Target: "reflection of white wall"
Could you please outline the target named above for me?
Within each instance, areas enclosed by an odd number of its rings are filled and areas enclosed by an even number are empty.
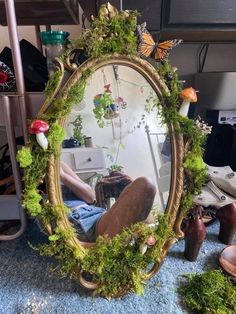
[[[76,114],[80,113],[83,119],[83,133],[87,136],[91,136],[93,141],[93,145],[106,147],[105,152],[107,155],[107,166],[109,167],[112,163],[116,163],[124,167],[124,172],[128,174],[133,178],[141,176],[146,176],[151,178],[155,183],[155,175],[146,133],[143,125],[139,128],[135,128],[141,120],[142,114],[145,114],[145,123],[147,123],[151,132],[161,132],[165,131],[157,117],[156,110],[150,113],[144,112],[144,108],[146,101],[154,92],[145,79],[138,73],[130,68],[122,66],[118,67],[119,82],[116,82],[112,66],[107,66],[95,72],[92,76],[86,89],[84,99],[86,106],[83,110],[79,111],[75,107],[68,121],[74,121]],[[98,128],[93,112],[93,99],[96,94],[103,93],[105,84],[111,84],[112,97],[115,99],[119,96],[123,97],[127,104],[126,109],[119,109],[121,115],[117,118],[113,119],[113,127],[109,120],[104,128]],[[120,140],[124,148],[120,147],[118,157],[116,161]],[[72,127],[70,126],[68,132],[68,137],[72,135]],[[159,162],[158,154],[156,154],[157,162]]]

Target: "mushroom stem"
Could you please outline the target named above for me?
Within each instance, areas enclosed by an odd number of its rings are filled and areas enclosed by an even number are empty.
[[[188,114],[190,102],[191,101],[185,100],[184,99],[179,110],[179,114],[183,116],[187,116]]]
[[[36,139],[39,145],[45,150],[47,150],[48,146],[48,141],[43,132],[36,134]]]
[[[142,255],[144,255],[146,252],[148,248],[147,244],[142,244],[139,246],[139,250]]]

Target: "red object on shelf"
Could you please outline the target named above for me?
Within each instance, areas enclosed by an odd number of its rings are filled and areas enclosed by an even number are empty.
[[[0,84],[3,83],[7,82],[7,81],[9,78],[9,76],[4,72],[0,70]]]

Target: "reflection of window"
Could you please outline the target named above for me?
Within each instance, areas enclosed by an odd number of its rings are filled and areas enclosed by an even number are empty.
[[[166,207],[168,199],[170,186],[171,176],[171,144],[169,135],[165,133],[161,133],[157,132],[151,133],[148,126],[146,124],[145,128],[147,135],[148,141],[154,169],[160,200],[162,204],[163,211]],[[154,139],[154,142],[151,140]]]

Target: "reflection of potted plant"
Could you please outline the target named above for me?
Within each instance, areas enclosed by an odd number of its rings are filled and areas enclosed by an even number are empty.
[[[85,136],[86,137],[82,132],[82,127],[83,129],[82,123],[82,119],[81,115],[78,115],[74,121],[69,124],[72,124],[73,126],[73,138],[79,143],[81,144],[79,145],[83,145],[85,140]]]
[[[114,171],[117,171],[122,172],[122,170],[124,167],[120,165],[116,164],[113,164],[108,168],[109,174]]]
[[[93,110],[96,120],[97,118],[97,123],[100,128],[104,127],[105,123],[104,119],[111,119],[119,116],[118,106],[116,105],[114,100],[111,95],[110,91],[106,90],[103,94],[97,94],[94,98],[93,102],[94,102],[95,107]]]

